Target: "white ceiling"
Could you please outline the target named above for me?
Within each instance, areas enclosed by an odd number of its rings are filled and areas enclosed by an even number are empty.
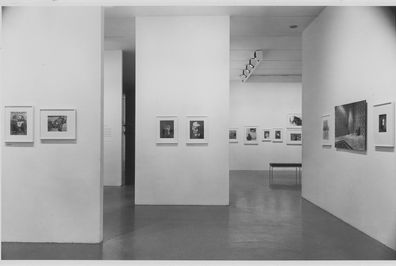
[[[105,39],[114,39],[128,41],[129,50],[134,50],[134,44],[130,42],[131,36],[123,36],[133,34],[130,32],[117,30],[118,26],[125,29],[121,24],[126,22],[130,23],[131,18],[138,16],[213,16],[224,15],[231,16],[230,71],[230,80],[240,80],[239,77],[255,50],[264,49],[264,59],[250,80],[255,81],[272,81],[278,77],[291,80],[301,80],[302,69],[301,65],[302,59],[301,36],[302,32],[321,11],[324,7],[306,7],[302,6],[294,7],[283,6],[237,7],[169,7],[105,7]],[[296,29],[289,28],[290,25],[299,25]]]

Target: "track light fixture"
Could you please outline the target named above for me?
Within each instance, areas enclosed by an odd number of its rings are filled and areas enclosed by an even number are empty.
[[[245,69],[242,70],[242,75],[240,75],[240,77],[242,81],[243,82],[247,81],[249,78],[253,73],[261,61],[263,57],[263,50],[255,50],[253,56],[254,54],[254,57],[249,59],[248,63],[245,68]]]

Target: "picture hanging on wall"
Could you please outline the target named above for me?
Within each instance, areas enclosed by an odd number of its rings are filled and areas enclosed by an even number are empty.
[[[49,139],[58,140],[71,140],[76,139],[76,109],[40,109],[40,134],[41,139],[46,140],[51,140]]]
[[[394,147],[394,137],[395,139],[394,132],[395,128],[394,119],[394,115],[395,111],[394,102],[384,102],[386,103],[376,104],[373,106],[374,112],[374,142],[376,147]]]
[[[272,140],[271,137],[271,129],[263,129],[262,132],[262,140],[263,142],[267,142]]]
[[[247,145],[257,145],[258,143],[258,127],[256,126],[246,126],[245,129],[244,144]]]
[[[176,116],[157,116],[156,138],[156,142],[159,143],[177,143],[178,141],[178,120]]]
[[[237,128],[230,128],[229,131],[229,142],[232,143],[237,143],[238,141],[238,134],[239,136],[238,132],[239,133]]]
[[[335,107],[335,146],[337,149],[341,149],[359,151],[366,151],[367,141],[367,101],[360,101],[352,103],[338,106]]]
[[[273,131],[273,136],[272,141],[275,142],[283,142],[283,129],[281,128],[274,128]]]
[[[209,129],[208,120],[207,116],[188,116],[187,119],[187,143],[193,144],[208,143],[208,139]]]
[[[34,119],[33,110],[33,106],[5,106],[5,122],[4,131],[5,129],[4,136],[5,142],[33,142]]]
[[[303,130],[299,129],[289,128],[291,129],[287,129],[286,136],[286,144],[291,145],[301,145],[302,143],[302,131]]]
[[[325,114],[327,115],[323,115],[322,118],[321,122],[323,123],[321,125],[322,129],[322,146],[331,146],[330,133],[330,114]]]
[[[295,113],[293,114],[288,114],[287,119],[287,128],[300,128],[302,125],[302,115],[300,114]]]

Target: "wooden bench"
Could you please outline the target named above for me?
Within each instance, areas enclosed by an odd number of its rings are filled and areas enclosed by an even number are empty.
[[[273,171],[274,168],[295,168],[296,170],[296,184],[301,184],[301,172],[302,164],[300,163],[270,163],[269,166],[269,181],[270,185],[273,184],[273,180],[274,176]]]

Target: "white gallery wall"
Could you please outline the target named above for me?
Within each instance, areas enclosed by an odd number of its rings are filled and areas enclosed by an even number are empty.
[[[303,34],[303,104],[304,130],[302,196],[391,248],[396,249],[396,163],[396,154],[394,149],[375,149],[373,139],[374,131],[373,104],[396,100],[396,31],[394,15],[387,8],[361,7],[328,7],[310,24]],[[363,154],[334,149],[334,106],[367,99],[368,106],[367,135],[367,151]],[[321,115],[332,114],[330,133],[333,139],[331,148],[323,148],[321,144]]]
[[[104,52],[103,60],[104,58],[104,163],[103,167],[104,185],[107,186],[122,186],[122,113],[122,55],[122,51],[118,50]]]
[[[227,205],[229,201],[228,124],[229,100],[229,17],[218,17],[214,16],[202,17],[198,16],[186,17],[136,17],[136,151],[135,204],[158,204]],[[209,144],[186,145],[186,119],[188,115],[206,115],[209,121]],[[156,119],[157,115],[173,115],[179,118],[178,144],[156,144]]]
[[[232,81],[230,91],[230,128],[238,128],[239,132],[239,137],[238,142],[229,144],[230,153],[229,157],[230,163],[230,170],[267,170],[270,162],[279,163],[301,163],[301,145],[287,145],[286,141],[287,115],[291,113],[301,113],[301,83],[292,83],[276,82],[272,83],[262,82],[250,82]],[[284,140],[282,143],[270,142],[262,142],[262,129],[268,129],[279,128],[284,128]],[[245,126],[259,126],[259,141],[258,145],[244,145]]]
[[[3,17],[3,52],[1,65],[2,81],[1,88],[2,92],[1,105],[28,105],[34,107],[34,143],[5,145],[2,140],[2,199],[2,241],[11,242],[76,242],[97,243],[102,240],[102,182],[101,178],[102,152],[102,108],[102,9],[97,7],[82,8],[50,7],[27,8],[23,7],[6,8]],[[75,108],[77,112],[77,139],[73,141],[40,141],[40,108]],[[4,124],[3,113],[0,121]]]

